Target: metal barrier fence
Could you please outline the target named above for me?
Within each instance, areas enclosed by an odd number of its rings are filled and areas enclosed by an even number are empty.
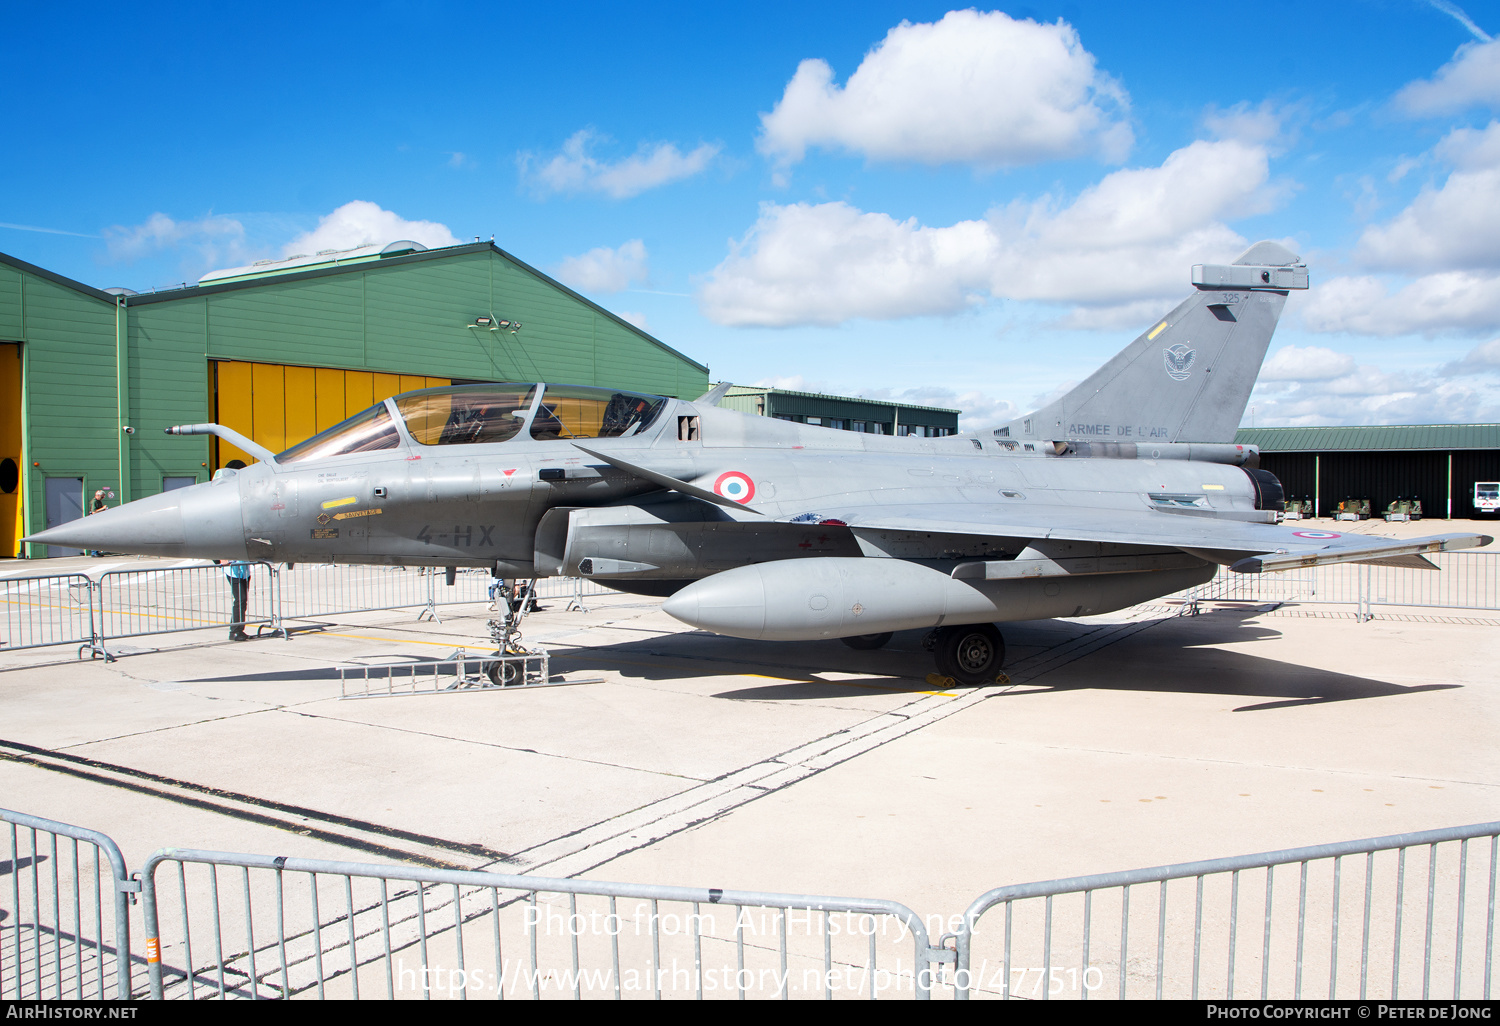
[[[132,996],[128,893],[140,890],[139,882],[129,879],[123,857],[112,839],[95,831],[1,809],[0,823],[6,824],[10,859],[1,876],[10,876],[10,887],[0,886],[0,999],[104,1000],[111,989],[120,1000]]]
[[[1374,989],[1393,999],[1419,997],[1491,997],[1499,822],[1000,888],[971,903],[956,936],[955,996],[1038,997],[1244,998],[1249,988],[1264,1000],[1344,997],[1357,977],[1360,1000]],[[997,906],[1003,906],[1003,928],[987,931],[978,945],[980,919]],[[1131,888],[1156,883],[1154,898],[1131,905]],[[1276,868],[1298,866],[1295,882],[1277,885]],[[1410,890],[1418,895],[1422,917],[1405,915]],[[1471,859],[1470,841],[1488,838],[1487,853]],[[1241,923],[1241,903],[1247,907],[1249,922]]]
[[[429,610],[434,606],[433,575],[430,568],[365,565],[300,564],[281,571],[281,614],[290,619],[311,619],[352,612],[417,607]],[[488,601],[482,588],[473,596],[464,595],[468,601]],[[463,588],[466,593],[475,589]],[[459,575],[466,580],[470,575]]]
[[[494,603],[498,583],[486,568],[463,568],[456,571],[452,585],[448,585],[444,568],[361,565],[301,564],[280,571],[280,615],[287,619],[308,619],[353,612],[422,607],[422,616],[437,618],[437,607],[460,604]],[[569,607],[583,608],[583,597],[611,594],[610,590],[592,581],[575,578],[543,578],[536,581],[537,599],[569,599]]]
[[[109,659],[107,640],[230,626],[233,620],[231,591],[220,566],[204,565],[106,571],[95,580],[82,573],[0,578],[0,651],[65,644],[78,645]],[[1234,574],[1223,568],[1211,582],[1175,596],[1187,605],[1206,600],[1304,602],[1355,607],[1360,620],[1373,618],[1378,607],[1500,610],[1500,552],[1448,552],[1429,555],[1441,571],[1352,564],[1339,564],[1257,575]],[[495,579],[484,569],[460,569],[449,586],[442,568],[410,568],[358,565],[302,564],[291,567],[252,562],[247,623],[283,632],[285,621],[389,609],[420,608],[419,618],[437,618],[439,606],[494,603]],[[615,593],[595,580],[580,578],[544,578],[535,582],[538,600],[567,600],[567,608],[586,611],[585,598]]]
[[[107,571],[99,576],[95,589],[100,641],[211,628],[229,628],[234,622],[232,592],[222,565],[206,564],[195,566]],[[245,625],[280,627],[278,569],[268,562],[247,562],[249,577]]]
[[[94,831],[0,809],[10,836],[9,888],[0,888],[0,999],[132,997],[128,894],[141,891],[149,995],[155,998],[566,997],[930,997],[935,987],[959,998],[1185,998],[1336,999],[1365,998],[1470,1000],[1491,998],[1500,822],[998,888],[972,901],[956,931],[931,946],[926,923],[907,906],[887,900],[617,883],[167,848],[155,852],[132,879],[114,842]],[[1131,889],[1154,884],[1145,901],[1131,902]],[[92,869],[79,842],[94,845]]]
[[[911,909],[891,901],[631,884],[168,849],[152,854],[141,873],[152,997],[455,997],[531,998],[714,997],[830,997],[849,990],[858,996],[930,997],[931,960],[952,954],[929,949],[925,926]],[[158,885],[157,870],[166,863],[177,867]],[[176,907],[167,915],[162,901],[172,899]]]
[[[1456,552],[1429,553],[1426,557],[1438,565],[1438,571],[1363,564],[1337,564],[1260,574],[1236,574],[1223,567],[1212,581],[1179,594],[1184,602],[1215,600],[1263,602],[1302,602],[1355,607],[1360,620],[1376,617],[1375,607],[1406,607],[1487,610],[1500,610],[1500,552]]]
[[[232,592],[221,565],[207,564],[106,571],[95,578],[83,573],[0,578],[0,651],[60,645],[78,645],[83,653],[113,658],[106,645],[109,640],[215,628],[228,629],[234,622]],[[285,633],[285,621],[389,609],[420,608],[419,618],[436,617],[439,606],[494,603],[497,583],[485,569],[458,570],[450,587],[442,569],[320,564],[283,567],[260,561],[250,565],[246,625]],[[549,578],[536,581],[535,597],[542,600],[567,600],[567,608],[588,612],[583,599],[615,593],[594,581],[577,578]]]
[[[92,645],[97,635],[92,598],[93,581],[83,573],[0,578],[0,651],[57,645]]]

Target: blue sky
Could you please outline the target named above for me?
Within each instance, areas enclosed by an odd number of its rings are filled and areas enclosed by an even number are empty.
[[[1258,238],[1282,239],[1309,262],[1314,288],[1290,302],[1252,403],[1257,425],[1500,420],[1500,40],[1500,3],[1352,0],[1249,10],[1182,3],[1076,3],[964,9],[927,3],[183,5],[29,5],[9,11],[0,47],[8,128],[0,174],[0,250],[93,285],[152,289],[257,259],[411,237],[433,245],[488,237],[709,366],[716,377],[960,407],[970,430],[998,424],[1081,378],[1186,294],[1191,263],[1231,260]]]

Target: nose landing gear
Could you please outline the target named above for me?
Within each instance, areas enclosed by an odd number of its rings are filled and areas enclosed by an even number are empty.
[[[493,686],[507,687],[531,683],[546,683],[549,673],[546,653],[540,650],[532,651],[521,643],[521,624],[527,612],[536,608],[535,595],[535,580],[531,579],[523,586],[512,590],[504,580],[499,582],[500,587],[492,590],[492,597],[503,598],[505,605],[504,615],[490,620],[487,625],[496,650],[484,665],[484,672]],[[539,680],[528,680],[529,670],[534,670],[540,666]]]

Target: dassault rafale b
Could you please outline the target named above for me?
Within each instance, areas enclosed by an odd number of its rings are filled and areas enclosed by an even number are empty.
[[[687,624],[724,635],[767,640],[843,639],[854,648],[878,648],[897,630],[927,628],[940,672],[970,685],[995,679],[1005,654],[997,622],[1104,613],[1207,582],[1221,566],[1250,574],[1342,561],[1433,567],[1420,553],[1487,544],[1485,536],[1452,535],[1404,542],[1275,524],[1283,491],[1252,448],[1231,442],[1290,289],[1308,288],[1307,267],[1279,244],[1262,241],[1231,265],[1196,265],[1189,297],[1063,398],[990,434],[931,438],[879,436],[787,422],[719,409],[724,385],[693,402],[604,388],[541,384],[485,384],[425,389],[393,397],[276,455],[218,424],[168,428],[169,433],[216,433],[260,460],[205,483],[139,500],[32,536],[32,542],[162,556],[488,568],[499,578],[584,576],[625,592],[665,596],[664,610]]]

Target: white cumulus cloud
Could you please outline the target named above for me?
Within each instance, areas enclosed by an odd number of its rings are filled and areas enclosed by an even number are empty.
[[[518,163],[522,176],[538,193],[599,192],[617,199],[629,198],[653,188],[696,175],[706,169],[723,147],[705,142],[686,154],[673,143],[642,144],[634,155],[612,163],[595,158],[590,151],[595,144],[606,140],[593,130],[587,128],[577,132],[564,143],[561,152],[544,161],[530,153],[520,154]]]
[[[1440,187],[1425,187],[1413,202],[1387,224],[1370,226],[1363,232],[1356,249],[1356,258],[1372,268],[1434,270],[1500,268],[1500,122],[1492,122],[1485,130],[1459,129],[1449,133],[1433,153],[1455,168]]]
[[[157,211],[141,224],[129,227],[113,226],[103,232],[109,259],[130,262],[166,250],[185,248],[193,255],[192,259],[206,267],[216,263],[243,259],[247,254],[246,233],[243,224],[234,218],[210,215],[198,220],[179,221]]]
[[[578,256],[566,258],[557,268],[557,278],[570,286],[584,292],[607,293],[619,292],[634,284],[647,282],[648,276],[648,254],[642,239],[632,239],[617,248],[599,247]]]
[[[1475,106],[1500,107],[1500,40],[1467,43],[1460,47],[1451,60],[1430,79],[1411,82],[1398,91],[1394,99],[1396,107],[1411,116],[1435,116],[1449,114]]]
[[[1252,396],[1243,423],[1249,425],[1253,415],[1255,425],[1301,426],[1347,424],[1460,423],[1494,419],[1500,412],[1500,391],[1473,381],[1452,380],[1439,375],[1387,372],[1373,365],[1357,364],[1349,357],[1349,371],[1337,377],[1258,382]]]
[[[833,69],[822,59],[803,60],[772,112],[763,115],[758,148],[784,165],[800,162],[809,146],[842,148],[873,159],[937,164],[959,162],[993,168],[1096,153],[1113,162],[1124,159],[1134,141],[1124,117],[1129,98],[1113,79],[1101,72],[1071,26],[1013,19],[1003,12],[951,11],[936,23],[901,23],[868,53],[844,86],[835,84]]]
[[[810,382],[802,374],[786,376],[773,376],[762,378],[753,383],[757,386],[775,388],[785,390],[820,393],[827,392],[827,387],[820,382]]]
[[[1500,324],[1500,275],[1458,271],[1425,275],[1394,289],[1385,280],[1371,276],[1348,276],[1335,278],[1312,289],[1302,308],[1303,321],[1310,330],[1321,332],[1346,332],[1382,336],[1449,331],[1464,333],[1487,333]]]
[[[1356,366],[1353,356],[1317,346],[1301,347],[1287,345],[1277,350],[1265,363],[1260,372],[1259,381],[1330,380],[1350,374]]]
[[[1281,192],[1270,185],[1267,155],[1263,146],[1227,139],[1195,142],[1171,154],[1160,167],[1116,171],[1066,204],[1051,196],[993,209],[986,218],[937,227],[858,209],[846,203],[762,205],[759,218],[698,291],[700,309],[719,324],[765,326],[832,325],[856,318],[890,319],[957,312],[992,297],[1083,304],[1078,317],[1108,322],[1123,305],[1132,317],[1185,293],[1190,264],[1234,259],[1247,243],[1222,220],[1271,209]]]
[[[1427,185],[1408,206],[1386,222],[1367,226],[1354,250],[1355,261],[1372,270],[1389,272],[1387,276],[1359,275],[1336,277],[1315,287],[1302,306],[1303,321],[1312,331],[1352,332],[1385,336],[1447,332],[1488,335],[1500,328],[1500,121],[1481,129],[1460,128],[1451,132],[1429,153],[1433,161],[1453,168],[1440,185]]]
[[[1500,337],[1475,347],[1461,360],[1447,364],[1438,372],[1444,376],[1453,376],[1479,374],[1500,374]]]
[[[699,291],[699,305],[707,317],[721,324],[771,326],[806,324],[834,325],[856,317],[883,319],[955,312],[963,307],[986,283],[988,269],[996,258],[996,239],[986,222],[968,221],[944,228],[921,227],[914,218],[900,222],[883,213],[865,213],[842,201],[815,205],[762,203],[758,220]]]
[[[861,397],[873,400],[960,410],[958,426],[960,431],[984,434],[1015,419],[1021,412],[1012,401],[996,398],[980,390],[961,391],[949,388],[932,386],[921,386],[900,390],[883,389],[858,392]]]
[[[409,221],[371,201],[354,200],[321,217],[316,228],[298,235],[282,247],[282,256],[312,255],[325,250],[341,250],[370,245],[381,245],[400,240],[416,241],[430,248],[458,245],[459,241],[444,224],[428,221]]]
[[[1062,208],[1050,196],[1031,203],[1020,201],[991,213],[989,220],[1002,240],[1004,257],[994,276],[995,293],[1006,297],[1104,305],[1138,301],[1145,295],[1181,298],[1191,263],[1234,259],[1248,244],[1223,221],[1273,209],[1282,192],[1269,184],[1268,158],[1264,146],[1228,139],[1216,141],[1197,141],[1170,154],[1160,167],[1118,170],[1086,190],[1071,204]]]
[[[1410,371],[1390,372],[1372,364],[1358,363],[1353,355],[1321,347],[1284,346],[1264,366],[1250,401],[1256,425],[1292,425],[1462,422],[1493,417],[1500,408],[1500,390],[1482,380],[1454,380],[1458,374],[1471,374],[1478,368],[1466,366],[1436,374]],[[1482,354],[1475,362],[1484,363],[1487,356],[1500,363],[1500,345],[1493,345],[1495,352]],[[1464,363],[1474,360],[1486,347],[1478,347]],[[1252,415],[1247,408],[1246,424]]]

